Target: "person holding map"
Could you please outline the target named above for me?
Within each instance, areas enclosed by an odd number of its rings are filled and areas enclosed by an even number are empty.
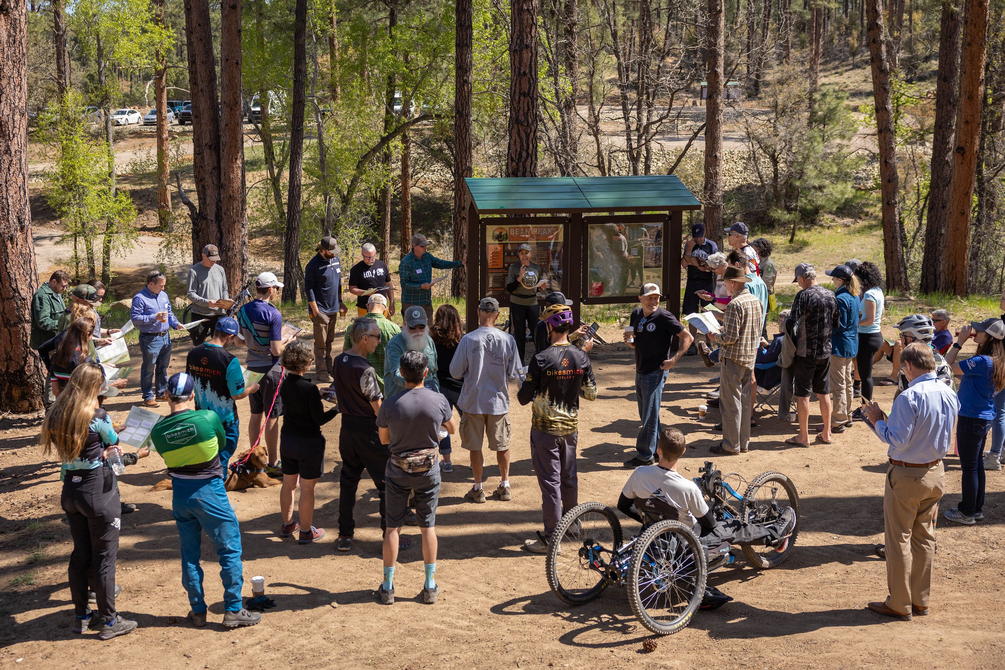
[[[226,272],[219,263],[221,259],[218,247],[212,244],[207,244],[202,249],[200,262],[190,266],[187,278],[187,297],[192,304],[191,313],[195,319],[203,322],[190,329],[190,336],[194,345],[200,345],[209,337],[213,335],[217,321],[227,313],[227,309],[234,304],[230,299]]]
[[[426,251],[429,241],[423,234],[416,234],[411,237],[412,251],[401,259],[399,273],[402,290],[402,315],[411,304],[421,307],[425,312],[427,322],[433,319],[431,288],[434,282],[432,275],[432,269],[451,269],[462,266],[466,263],[466,252],[461,261],[444,261]]]
[[[141,389],[144,407],[159,407],[155,397],[163,396],[167,386],[167,372],[172,350],[169,328],[184,330],[183,326],[174,315],[169,297],[165,291],[166,277],[162,272],[155,270],[147,274],[145,287],[133,297],[130,313],[131,320],[140,333],[139,342],[142,355],[141,376]]]
[[[373,295],[384,295],[387,300],[387,316],[393,317],[395,313],[394,290],[390,272],[385,262],[377,259],[377,253],[374,245],[368,242],[361,247],[362,260],[351,268],[348,281],[348,292],[357,297],[357,316],[367,316],[369,303],[368,298]]]

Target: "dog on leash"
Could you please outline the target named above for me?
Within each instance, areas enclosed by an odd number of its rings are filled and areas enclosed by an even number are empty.
[[[266,488],[279,485],[280,482],[268,476],[264,471],[267,464],[267,448],[263,445],[259,445],[251,454],[247,461],[236,468],[230,468],[225,481],[225,487],[227,491],[239,491],[251,488]],[[172,482],[170,478],[165,478],[154,485],[151,490],[155,491],[172,490]],[[248,454],[247,450],[233,461],[240,463]]]

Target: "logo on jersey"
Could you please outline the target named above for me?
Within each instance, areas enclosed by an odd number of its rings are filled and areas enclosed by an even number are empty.
[[[164,437],[170,444],[189,444],[197,434],[197,430],[196,426],[189,424],[183,424],[165,433]]]
[[[653,322],[649,322],[651,323],[647,324],[646,329],[649,332],[654,332],[656,328],[656,324]]]

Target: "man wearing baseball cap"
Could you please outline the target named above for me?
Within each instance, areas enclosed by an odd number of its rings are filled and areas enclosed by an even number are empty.
[[[277,363],[288,341],[282,338],[283,320],[281,313],[270,302],[284,286],[272,272],[263,272],[255,279],[256,299],[246,304],[238,311],[237,318],[240,329],[235,344],[247,347],[246,368],[251,372],[263,373],[258,390],[248,395],[251,415],[249,422],[249,446],[254,446],[261,430],[263,420],[267,421],[264,436],[268,451],[268,463],[265,472],[271,477],[278,478],[282,476],[278,461],[279,418],[282,414],[282,400],[277,392],[281,379],[281,368]]]
[[[366,300],[367,310],[365,316],[374,320],[378,327],[380,334],[380,341],[366,356],[367,360],[374,369],[378,382],[380,390],[384,392],[384,383],[383,378],[387,344],[401,332],[401,328],[387,317],[388,309],[388,300],[383,293],[373,293]],[[343,351],[348,351],[354,344],[351,340],[351,328],[347,327],[343,344]]]
[[[426,250],[430,242],[421,234],[414,234],[411,240],[412,251],[403,257],[399,265],[399,273],[402,290],[402,314],[412,305],[419,305],[426,313],[426,320],[431,321],[433,317],[431,289],[433,278],[432,269],[451,269],[462,266],[466,263],[466,251],[461,261],[448,261],[439,259]]]
[[[655,454],[660,423],[659,413],[661,406],[662,392],[668,373],[693,341],[692,335],[681,325],[676,316],[659,306],[661,297],[659,285],[653,283],[645,283],[639,291],[640,307],[633,310],[629,319],[629,325],[624,334],[624,340],[635,352],[636,373],[635,383],[639,414],[643,425],[636,441],[636,455],[623,463],[627,469],[655,463]]]
[[[759,265],[760,259],[756,250],[748,243],[749,229],[745,223],[741,222],[735,222],[727,231],[727,241],[730,247],[741,251],[749,258],[749,265],[747,273],[756,273],[759,277],[760,273]]]
[[[347,313],[347,308],[341,299],[341,268],[338,256],[340,249],[335,237],[325,236],[316,247],[317,253],[306,265],[304,277],[304,288],[309,306],[309,314],[313,324],[314,338],[314,351],[317,381],[324,383],[331,382],[330,372],[332,364],[331,352],[334,340],[338,315]]]
[[[705,237],[705,226],[701,223],[697,223],[691,226],[691,239],[687,240],[681,262],[681,266],[688,272],[681,311],[682,315],[692,314],[698,311],[701,306],[705,306],[712,303],[700,298],[697,292],[704,291],[713,295],[715,291],[716,275],[706,262],[709,256],[718,251],[717,243]],[[693,343],[687,350],[686,355],[697,355],[697,350]],[[689,324],[688,329],[692,336],[696,334],[696,329]]]
[[[186,358],[186,373],[193,378],[196,409],[213,411],[220,419],[225,431],[225,444],[221,445],[219,454],[225,480],[227,476],[229,459],[236,449],[239,436],[239,424],[236,401],[258,391],[258,382],[247,387],[239,360],[227,350],[239,333],[238,321],[230,317],[222,317],[217,321],[212,337],[206,342],[191,349]]]
[[[80,284],[72,290],[70,304],[60,317],[58,323],[58,328],[60,332],[67,330],[72,322],[73,306],[77,305],[89,308],[95,320],[95,326],[91,336],[95,341],[95,346],[102,346],[112,343],[110,339],[101,339],[101,319],[94,306],[100,302],[97,296],[97,289],[89,284]],[[111,329],[108,334],[115,332],[119,329]]]
[[[537,300],[538,291],[548,285],[548,281],[542,278],[542,270],[538,264],[531,262],[531,245],[524,243],[518,246],[518,261],[510,265],[505,286],[510,295],[510,314],[512,330],[516,340],[521,367],[524,361],[526,338],[526,331],[528,326],[532,334],[536,331],[539,317],[539,308]]]
[[[219,263],[221,259],[218,247],[212,244],[207,244],[202,249],[200,262],[190,266],[187,281],[187,297],[191,304],[191,314],[196,315],[193,320],[206,319],[202,323],[192,328],[189,333],[194,345],[202,344],[214,331],[216,323],[227,311],[226,307],[231,305],[226,273],[224,269]]]
[[[239,523],[226,495],[219,452],[226,439],[223,426],[217,414],[207,410],[196,410],[194,400],[195,380],[188,373],[177,373],[168,380],[167,398],[172,413],[154,425],[150,438],[164,462],[172,479],[173,499],[172,513],[178,528],[182,566],[182,582],[188,594],[191,608],[188,618],[197,627],[205,627],[208,607],[203,590],[203,574],[200,564],[202,531],[208,535],[219,558],[224,589],[224,627],[232,628],[256,625],[262,614],[250,612],[243,608],[242,594],[243,582],[242,550]]]
[[[435,343],[430,336],[427,317],[424,309],[418,305],[410,305],[404,309],[402,314],[405,328],[389,340],[385,349],[383,369],[384,397],[388,399],[405,390],[406,382],[400,373],[400,358],[407,351],[422,351],[427,357],[427,366],[430,372],[425,379],[424,386],[439,392],[439,383],[436,373],[438,367]]]

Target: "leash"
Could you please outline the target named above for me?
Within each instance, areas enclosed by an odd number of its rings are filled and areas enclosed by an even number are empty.
[[[249,461],[252,454],[260,443],[268,424],[268,419],[271,415],[280,392],[281,386],[285,378],[285,368],[281,368],[281,376],[275,393],[271,402],[269,410],[263,422],[258,436],[252,447],[242,459],[234,463],[231,463],[229,467],[236,471],[243,466]]]

